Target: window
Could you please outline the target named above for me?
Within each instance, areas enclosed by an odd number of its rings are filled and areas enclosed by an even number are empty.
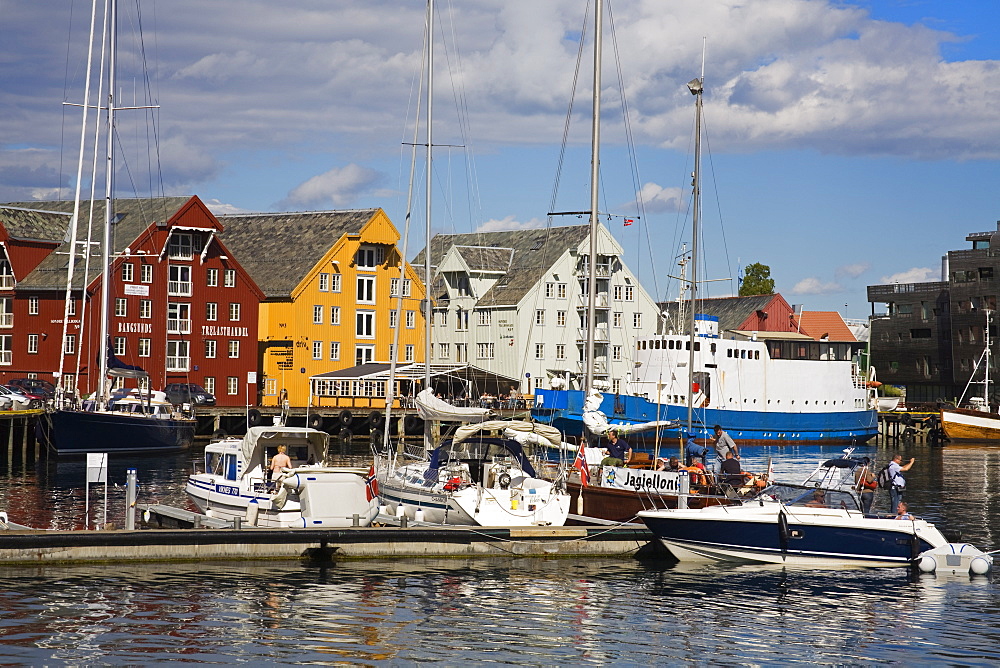
[[[624,297],[625,301],[634,301],[634,286],[626,285],[624,288]]]
[[[622,361],[622,345],[612,345],[612,359],[615,361]]]
[[[216,386],[216,379],[213,377],[206,377],[205,376],[203,386],[208,394],[215,394]]]
[[[168,303],[167,314],[167,327],[168,333],[183,334],[191,334],[190,304],[184,303]]]
[[[448,319],[448,310],[443,310],[436,313],[438,319],[437,323],[439,326],[446,327]]]
[[[565,344],[556,344],[556,360],[566,360],[566,354],[565,352],[566,348]]]
[[[206,302],[206,320],[211,321],[216,321],[217,319],[218,304],[213,302]]]
[[[469,327],[469,311],[465,309],[459,308],[456,311],[456,331],[468,331]]]
[[[29,334],[27,344],[27,352],[30,354],[38,354],[39,334]]]
[[[535,314],[535,325],[545,325],[545,313],[544,309],[536,309]]]
[[[313,324],[322,324],[324,321],[324,310],[322,305],[313,305]]]
[[[477,343],[478,359],[494,359],[494,343]]]
[[[372,271],[384,262],[384,248],[380,247],[361,246],[357,252],[355,258],[356,269]]]
[[[123,263],[121,267],[121,280],[124,282],[134,282],[134,263]]]
[[[323,356],[323,350],[324,346],[322,341],[312,341],[312,358],[315,360],[321,360]]]
[[[613,298],[618,301],[622,300],[623,292],[623,286],[619,285],[615,285],[613,288]]]
[[[64,347],[64,354],[71,355],[76,353],[76,336],[72,334],[66,336]],[[0,340],[2,340],[10,336],[0,337]]]
[[[438,358],[442,360],[446,360],[450,358],[450,343],[438,343]]]
[[[555,298],[555,283],[545,283],[545,298]]]
[[[481,326],[487,326],[491,324],[491,318],[492,312],[486,309],[478,310],[478,324]]]
[[[332,325],[341,325],[340,310],[340,306],[331,306],[330,316],[331,314],[330,323]]]
[[[633,328],[639,329],[642,325],[642,314],[638,312],[633,314]]]
[[[416,312],[412,310],[408,310],[406,313],[406,327],[411,329],[415,328]]]
[[[239,358],[240,352],[240,340],[230,340],[228,343],[228,357],[232,359]]]
[[[217,356],[217,344],[216,340],[210,339],[204,340],[205,348],[205,359],[215,359]]]
[[[113,346],[114,354],[120,357],[126,354],[126,337],[114,337]]]
[[[375,276],[358,276],[356,281],[357,287],[357,292],[356,299],[357,303],[370,304],[375,304]]]
[[[140,338],[138,341],[138,355],[140,358],[144,357],[148,358],[151,354],[151,338]]]
[[[356,314],[356,336],[359,338],[374,338],[375,318],[375,313],[371,311],[358,311]]]
[[[328,292],[330,283],[330,273],[320,273],[318,280],[318,290],[322,292]]]
[[[172,259],[192,259],[193,251],[193,245],[192,234],[175,232],[171,234],[168,244],[168,256]]]
[[[336,293],[341,292],[341,288],[342,278],[340,274],[331,274],[331,284],[330,291]]]
[[[218,283],[219,271],[217,268],[208,268],[206,274],[208,287],[218,287]]]
[[[189,350],[189,342],[181,340],[167,340],[167,371],[188,371],[190,363]]]
[[[566,311],[556,311],[556,325],[562,327],[566,326]]]
[[[168,284],[168,295],[177,296],[192,296],[191,267],[183,265],[170,265],[168,269],[169,273]]]
[[[403,294],[399,295],[399,278],[392,278],[390,282],[390,296],[395,297],[401,296],[404,297],[411,297],[411,279],[404,279],[403,284]]]
[[[535,343],[535,359],[544,359],[544,343]]]
[[[241,303],[229,303],[229,321],[236,322],[240,321],[241,315]]]
[[[389,327],[392,329],[396,328],[398,323],[397,311],[394,309],[389,311]]]
[[[153,283],[153,266],[149,264],[141,264],[140,267],[140,279],[142,283]]]
[[[116,298],[115,305],[115,317],[127,317],[127,299],[123,298]]]
[[[455,361],[460,363],[464,363],[468,362],[468,344],[462,343],[456,343],[456,352]]]
[[[329,348],[329,360],[340,360],[340,342],[335,341],[331,341]]]
[[[404,361],[411,362],[415,361],[414,360],[415,346],[412,344],[406,344],[404,354],[405,356]]]
[[[151,318],[152,304],[152,300],[145,299],[141,299],[139,305],[139,317],[142,318],[147,319]]]
[[[557,298],[561,299],[565,299],[567,295],[567,283],[557,283]]]
[[[374,357],[374,345],[357,345],[355,351],[355,361],[356,365],[367,363],[373,361]]]
[[[224,287],[229,288],[235,287],[236,283],[236,273],[235,269],[226,269],[224,275]]]
[[[227,395],[237,395],[239,387],[238,386],[238,377],[230,376],[227,379]]]
[[[623,326],[623,313],[619,312],[615,312],[612,316],[612,323],[613,327],[619,327],[619,328]]]
[[[615,377],[612,381],[612,392],[616,394],[621,394],[621,379]]]
[[[28,315],[39,315],[39,297],[33,296],[29,297],[28,304]]]

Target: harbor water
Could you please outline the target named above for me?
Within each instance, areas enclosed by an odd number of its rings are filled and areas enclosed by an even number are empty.
[[[665,559],[641,560],[623,554],[620,558],[573,559],[398,560],[321,564],[297,562],[100,565],[81,567],[19,567],[0,570],[4,614],[0,623],[0,658],[6,663],[110,663],[219,662],[404,664],[430,661],[543,665],[592,663],[741,665],[870,663],[990,665],[1000,664],[1000,598],[993,576],[976,578],[914,574],[907,569],[807,570],[757,566],[680,565]],[[973,445],[936,448],[920,445],[903,448],[904,458],[915,457],[906,495],[911,510],[984,550],[999,548],[1000,448]],[[16,521],[39,527],[78,528],[85,524],[85,463],[60,461],[3,470],[0,480],[0,505]],[[110,463],[108,520],[122,525],[126,467],[138,469],[141,502],[186,505],[182,488],[193,454]],[[772,457],[776,478],[799,481],[823,458],[840,455],[840,447],[786,446],[744,449],[744,469],[763,470]],[[91,514],[103,520],[104,488],[91,488]],[[884,463],[892,451],[869,445],[856,451]]]

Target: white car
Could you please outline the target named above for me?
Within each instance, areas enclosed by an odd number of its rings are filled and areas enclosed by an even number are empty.
[[[36,409],[41,407],[41,401],[37,399],[32,399],[21,393],[0,384],[0,397],[6,397],[12,404],[9,410],[21,410]]]

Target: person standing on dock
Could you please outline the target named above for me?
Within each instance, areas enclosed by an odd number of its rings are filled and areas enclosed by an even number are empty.
[[[891,483],[890,490],[890,513],[897,509],[905,490],[906,480],[900,473],[910,470],[915,461],[912,457],[906,465],[902,465],[902,455],[896,452],[888,466],[888,476]]]
[[[722,465],[726,458],[727,453],[732,453],[733,458],[740,459],[738,448],[732,438],[722,429],[721,425],[716,424],[713,428],[714,432],[714,446],[717,456],[716,473],[721,475],[722,469]]]

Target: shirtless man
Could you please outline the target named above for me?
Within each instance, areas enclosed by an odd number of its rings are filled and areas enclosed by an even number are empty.
[[[283,444],[277,446],[277,454],[271,459],[270,470],[272,478],[276,474],[280,474],[282,468],[291,468],[291,462],[290,458],[286,453],[286,446]]]

